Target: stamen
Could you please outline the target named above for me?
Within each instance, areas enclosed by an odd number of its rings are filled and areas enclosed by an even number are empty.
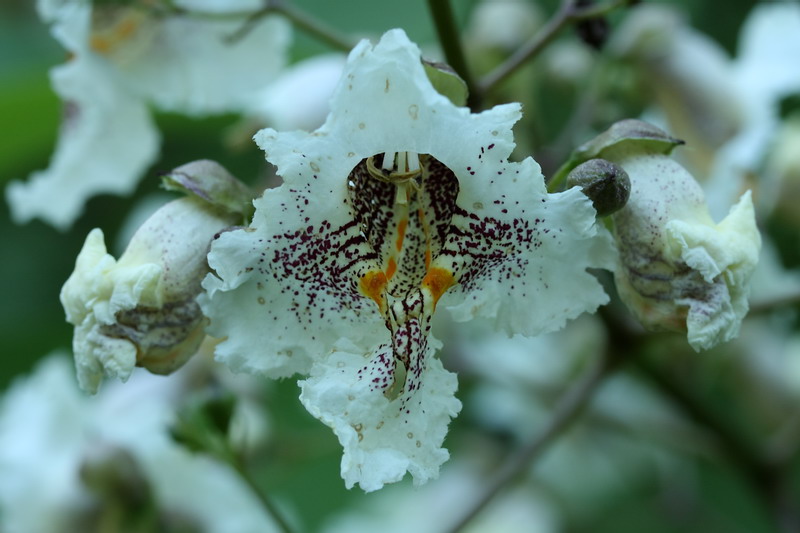
[[[407,156],[408,170],[410,172],[416,172],[420,170],[419,154],[412,152],[407,152]]]
[[[399,152],[397,156],[397,169],[398,173],[403,173],[407,172],[407,167],[408,165],[407,160],[408,152]]]
[[[396,152],[385,152],[384,155],[382,166],[383,169],[391,171],[394,167]]]

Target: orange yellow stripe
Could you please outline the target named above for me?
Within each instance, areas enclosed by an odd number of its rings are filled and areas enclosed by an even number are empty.
[[[455,284],[455,279],[452,273],[447,269],[439,267],[434,267],[429,269],[422,281],[421,285],[429,290],[434,298],[434,307],[440,298],[449,288]]]

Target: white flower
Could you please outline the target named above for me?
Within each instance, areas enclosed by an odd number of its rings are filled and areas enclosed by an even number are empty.
[[[768,2],[755,5],[740,32],[737,57],[733,59],[714,41],[685,24],[669,6],[654,4],[637,7],[616,34],[612,48],[619,53],[635,60],[644,73],[643,79],[666,117],[671,131],[694,148],[682,156],[691,163],[692,170],[705,181],[712,214],[719,217],[746,187],[746,181],[759,171],[759,167],[779,124],[778,106],[780,99],[800,90],[800,67],[794,59],[800,54],[800,6],[794,2]]]
[[[687,170],[667,155],[678,142],[657,128],[637,120],[626,120],[616,124],[578,151],[594,146],[597,156],[617,164],[628,173],[631,185],[630,197],[626,206],[613,215],[614,232],[619,252],[619,263],[615,273],[616,284],[620,297],[647,328],[687,332],[689,344],[696,350],[705,349],[734,338],[748,309],[749,282],[757,263],[761,241],[757,227],[750,192],[746,192],[722,222],[715,223],[709,212],[702,189]]]
[[[42,362],[31,377],[16,381],[0,402],[0,529],[8,533],[68,533],[92,530],[85,521],[99,518],[109,507],[109,500],[136,515],[137,520],[145,520],[142,508],[128,498],[116,501],[110,492],[99,493],[85,483],[85,467],[102,463],[102,454],[116,450],[132,460],[132,469],[120,471],[125,475],[120,481],[133,483],[153,496],[154,501],[138,504],[155,505],[152,519],[178,515],[200,530],[224,533],[245,533],[277,530],[255,496],[232,469],[208,457],[189,452],[173,442],[168,433],[180,395],[186,390],[189,375],[179,374],[168,380],[145,374],[136,375],[127,385],[112,384],[95,397],[85,397],[75,386],[71,367],[66,356],[53,356]],[[122,467],[117,460],[108,464],[111,468]]]
[[[33,174],[28,182],[12,182],[7,189],[7,196],[14,220],[19,223],[38,217],[61,229],[68,228],[80,214],[87,198],[100,193],[127,194],[158,155],[159,135],[150,116],[148,104],[160,109],[197,115],[245,110],[250,99],[271,80],[282,66],[288,41],[288,27],[284,21],[272,18],[262,22],[240,41],[233,43],[225,41],[244,21],[245,16],[220,20],[184,15],[156,16],[155,7],[147,4],[93,6],[88,0],[39,1],[39,14],[71,56],[67,63],[54,69],[51,74],[53,87],[65,103],[65,115],[57,146],[49,168]],[[237,12],[255,7],[251,1],[236,0],[215,11]],[[183,1],[183,8],[208,8],[210,3]]]
[[[132,238],[125,252],[118,261],[106,252],[102,230],[96,229],[90,232],[76,261],[75,270],[62,288],[61,299],[68,321],[75,326],[73,345],[80,387],[89,392],[95,393],[104,376],[127,380],[136,364],[157,373],[169,373],[182,365],[195,351],[204,337],[204,319],[195,298],[201,289],[200,283],[208,270],[205,256],[214,234],[235,223],[236,217],[220,212],[197,198],[187,197],[168,203],[147,220]]]
[[[226,233],[213,244],[208,262],[218,275],[206,277],[203,310],[211,319],[209,334],[226,340],[217,347],[217,357],[235,369],[277,377],[308,373],[301,399],[309,410],[333,428],[346,450],[341,469],[348,486],[358,483],[368,491],[401,478],[408,469],[418,484],[434,477],[448,453],[440,448],[449,418],[457,413],[461,404],[454,398],[455,380],[434,357],[435,343],[428,332],[436,305],[449,308],[458,321],[485,315],[502,331],[532,334],[559,328],[568,320],[605,302],[607,297],[586,267],[607,265],[608,240],[598,239],[593,207],[578,189],[548,196],[537,164],[529,158],[519,164],[506,161],[513,146],[511,127],[520,115],[518,104],[505,105],[474,115],[435,92],[424,72],[419,51],[401,30],[392,30],[374,47],[363,41],[352,51],[325,124],[314,133],[262,130],[255,137],[285,182],[256,201],[256,213],[249,229]]]

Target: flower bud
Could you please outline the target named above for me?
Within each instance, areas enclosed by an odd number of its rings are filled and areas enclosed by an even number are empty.
[[[646,328],[687,332],[690,345],[696,350],[706,349],[735,337],[748,307],[749,280],[757,262],[760,244],[750,193],[746,192],[724,220],[716,224],[710,216],[702,189],[690,174],[667,154],[680,142],[653,126],[639,121],[627,120],[616,124],[593,140],[580,147],[573,156],[574,161],[586,157],[602,157],[622,167],[630,178],[631,188],[629,202],[612,216],[613,230],[619,253],[615,279],[620,297]]]
[[[106,252],[102,230],[96,228],[90,232],[77,259],[74,271],[63,287],[60,296],[68,321],[75,326],[73,346],[80,387],[88,392],[95,393],[104,375],[126,381],[135,366],[142,366],[155,373],[166,374],[178,369],[197,349],[204,337],[204,316],[195,300],[201,289],[200,282],[208,271],[206,256],[211,241],[217,233],[237,222],[241,217],[212,206],[198,197],[185,197],[166,204],[148,219],[133,236],[126,250],[118,261]]]
[[[611,162],[597,158],[585,162],[573,169],[567,177],[567,187],[579,186],[587,196],[591,199],[598,216],[607,216],[623,208],[627,202],[630,194],[630,180],[625,170]]]

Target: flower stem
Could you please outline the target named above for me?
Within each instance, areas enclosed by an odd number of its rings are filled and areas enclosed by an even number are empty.
[[[449,0],[428,0],[428,5],[433,18],[439,40],[445,55],[446,61],[466,83],[468,90],[468,97],[467,106],[474,110],[479,106],[479,95],[475,88],[466,60],[458,29],[455,22],[455,17]]]
[[[333,48],[345,52],[349,52],[355,44],[348,38],[340,34],[335,30],[317,19],[313,18],[307,13],[297,8],[289,3],[278,0],[268,0],[267,6],[273,5],[275,10],[283,15],[293,23],[297,27],[310,35],[315,37]]]
[[[544,50],[567,25],[603,16],[620,7],[630,4],[632,0],[611,0],[600,5],[578,6],[574,0],[566,0],[556,14],[525,44],[494,70],[478,83],[477,89],[480,95],[486,94],[512,74],[521,66]]]
[[[530,465],[562,434],[577,421],[606,377],[617,365],[618,359],[606,355],[600,357],[579,381],[567,390],[558,401],[546,426],[530,441],[507,460],[487,483],[482,494],[468,508],[466,512],[448,532],[455,533],[461,530],[507,486],[529,470]]]

